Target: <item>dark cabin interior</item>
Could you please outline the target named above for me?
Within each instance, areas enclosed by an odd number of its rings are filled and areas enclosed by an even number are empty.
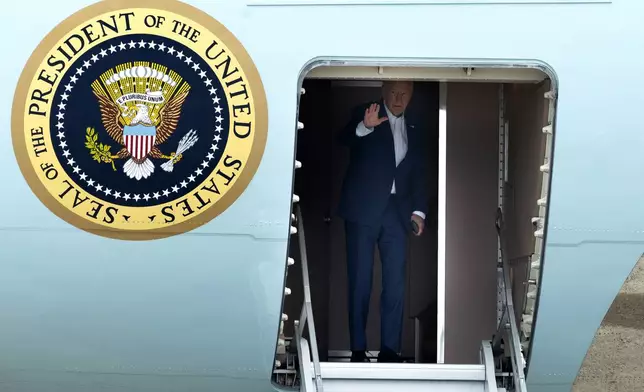
[[[350,355],[347,304],[347,287],[345,245],[343,220],[336,215],[343,177],[348,163],[349,150],[337,142],[337,135],[349,120],[353,107],[381,97],[380,81],[338,81],[314,79],[303,82],[306,94],[300,97],[299,119],[305,126],[298,134],[296,159],[303,163],[295,176],[294,193],[299,195],[305,232],[312,301],[320,361],[348,360],[341,357]],[[436,363],[437,226],[436,226],[438,158],[438,116],[439,90],[437,82],[416,82],[412,99],[407,110],[429,134],[426,154],[431,175],[427,179],[431,197],[426,230],[422,236],[410,238],[408,245],[406,298],[403,326],[402,356],[408,362]],[[376,250],[372,291],[367,330],[367,350],[377,352],[369,354],[375,358],[379,349],[380,336],[379,307],[381,285],[380,261]],[[300,257],[295,257],[296,263],[288,270],[287,287],[292,288],[292,294],[286,297],[283,311],[293,317],[300,314],[302,301]],[[297,240],[291,242],[291,255],[299,255]],[[293,336],[292,323],[287,323],[284,332],[286,336]]]

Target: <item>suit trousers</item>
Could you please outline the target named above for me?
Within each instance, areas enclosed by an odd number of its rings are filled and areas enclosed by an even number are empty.
[[[367,225],[346,221],[345,225],[348,277],[348,297],[350,341],[352,351],[366,350],[366,329],[372,286],[373,267],[376,243],[380,253],[382,276],[382,289],[380,299],[381,333],[381,350],[386,348],[400,353],[406,277],[406,264],[407,232],[398,212],[396,196],[392,194],[379,224]]]

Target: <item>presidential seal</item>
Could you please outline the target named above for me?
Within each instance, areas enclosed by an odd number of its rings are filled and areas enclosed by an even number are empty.
[[[22,173],[35,194],[52,212],[76,227],[105,237],[136,240],[160,238],[183,233],[209,222],[232,204],[246,188],[257,169],[263,153],[267,135],[267,108],[264,90],[256,68],[242,46],[226,28],[206,14],[188,5],[173,1],[135,0],[126,3],[108,0],[83,9],[57,26],[36,49],[23,72],[15,95],[12,118],[12,134],[15,153]]]

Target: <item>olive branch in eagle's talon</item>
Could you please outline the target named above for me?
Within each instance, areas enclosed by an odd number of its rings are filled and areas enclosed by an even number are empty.
[[[95,131],[94,128],[88,127],[86,131],[86,140],[85,145],[89,150],[92,158],[98,162],[106,163],[110,163],[114,171],[116,171],[116,168],[114,164],[114,160],[120,158],[119,155],[114,155],[110,153],[111,146],[109,145],[98,142],[98,136]]]

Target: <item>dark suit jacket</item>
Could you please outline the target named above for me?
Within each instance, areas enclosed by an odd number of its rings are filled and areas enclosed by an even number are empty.
[[[428,215],[428,191],[427,186],[428,172],[426,152],[427,148],[426,138],[427,131],[416,126],[414,119],[405,114],[405,121],[407,130],[408,152],[397,168],[395,162],[394,141],[389,121],[385,121],[374,129],[369,135],[362,137],[356,136],[356,127],[364,118],[364,113],[370,102],[355,109],[351,119],[340,134],[341,142],[350,148],[350,162],[344,180],[338,212],[344,220],[364,224],[376,224],[380,222],[390,197],[392,185],[395,178],[399,214],[406,228],[411,229],[410,221],[413,211],[420,211]],[[388,117],[384,105],[381,99],[379,117]]]

